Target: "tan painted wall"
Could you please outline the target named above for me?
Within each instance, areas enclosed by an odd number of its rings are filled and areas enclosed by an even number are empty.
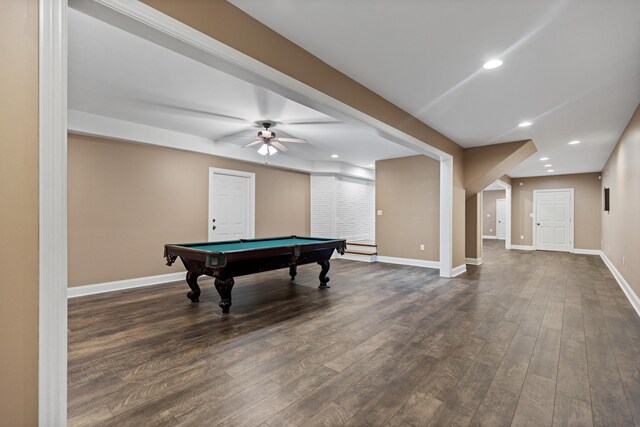
[[[482,227],[481,223],[482,205],[483,196],[481,191],[466,200],[466,205],[465,212],[466,218],[465,231],[466,235],[465,244],[466,250],[465,250],[467,258],[475,259],[482,258],[482,241],[480,236],[480,232]]]
[[[184,269],[179,262],[170,268],[165,266],[162,256],[165,243],[206,241],[208,229],[208,180],[209,166],[256,173],[256,237],[263,237],[295,234],[308,236],[310,228],[310,179],[308,174],[282,170],[266,166],[162,147],[69,134],[68,183],[69,284],[74,286],[175,272]]]
[[[440,173],[439,162],[425,156],[412,156],[386,160],[376,162],[376,210],[382,210],[382,216],[376,216],[376,240],[379,255],[395,257],[439,261],[439,197]],[[420,250],[420,244],[425,244],[425,251]]]
[[[443,135],[418,120],[398,107],[317,58],[229,3],[225,1],[182,0],[178,2],[173,0],[143,0],[143,2],[220,41],[336,99],[454,156],[453,227],[453,265],[457,266],[464,263],[464,232],[465,224],[464,205],[465,195],[463,182],[464,168],[463,151],[461,147]]]
[[[0,426],[36,426],[38,422],[38,296],[39,290],[38,267],[38,42],[38,0],[33,0],[0,1],[0,50],[2,57],[0,64],[0,93],[3,97],[0,106],[0,217]]]
[[[496,236],[496,199],[506,199],[506,190],[492,190],[483,192],[482,231],[482,235],[491,236]]]
[[[640,105],[636,110],[632,118],[607,162],[603,170],[602,186],[610,189],[610,213],[602,213],[603,252],[615,266],[638,296],[640,296],[640,228],[636,223],[640,217]]]
[[[533,219],[529,216],[533,211],[533,189],[574,188],[575,202],[575,223],[574,227],[575,241],[574,248],[579,249],[600,249],[601,231],[601,183],[599,179],[599,173],[578,174],[524,178],[512,178],[512,245],[533,245],[532,234]],[[523,186],[519,186],[519,182],[523,182]],[[524,235],[524,239],[520,239],[520,235]]]

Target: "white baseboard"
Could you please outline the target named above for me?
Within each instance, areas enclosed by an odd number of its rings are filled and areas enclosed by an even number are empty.
[[[602,255],[602,251],[601,250],[587,249],[575,249],[574,248],[573,253],[577,254],[592,255]]]
[[[346,253],[338,258],[343,259],[345,259],[354,261],[369,262],[376,262],[377,258],[377,256],[373,254],[369,255],[357,254],[350,253]]]
[[[424,267],[437,269],[441,268],[438,261],[433,261],[414,259],[383,256],[377,255],[377,262],[406,265]]]
[[[185,278],[185,272],[179,272],[160,275],[136,278],[110,282],[72,287],[67,288],[67,298],[72,298],[102,293],[154,285],[172,282],[182,280]]]
[[[495,235],[483,235],[482,238],[485,239],[497,239],[497,236]]]
[[[481,265],[482,263],[482,258],[465,258],[465,264],[476,265]]]
[[[452,277],[455,277],[461,274],[466,272],[466,264],[463,264],[452,269]]]
[[[513,245],[512,243],[511,248],[511,249],[518,250],[526,250],[530,251],[534,250],[533,246],[519,245]]]
[[[637,313],[640,317],[640,298],[638,297],[619,271],[603,252],[601,252],[600,255],[602,259],[609,269]]]

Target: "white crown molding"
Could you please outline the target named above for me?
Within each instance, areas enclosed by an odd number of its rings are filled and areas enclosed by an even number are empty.
[[[456,277],[466,272],[466,264],[463,264],[452,269],[452,277]]]
[[[377,255],[377,262],[403,265],[416,266],[421,267],[439,269],[441,264],[437,261],[434,261],[415,259],[395,257],[385,256]]]
[[[135,278],[109,282],[71,287],[67,288],[67,298],[73,298],[103,293],[123,290],[156,285],[178,281],[185,279],[185,272],[179,272],[159,275]]]
[[[65,426],[67,422],[67,303],[66,299],[67,275],[67,137],[66,123],[67,117],[67,0],[39,0],[39,257],[39,302],[35,302],[39,308],[38,399],[38,422],[40,426]]]
[[[465,264],[474,265],[481,265],[483,261],[482,262],[482,258],[465,258]]]
[[[110,139],[129,141],[200,153],[258,164],[263,164],[265,159],[254,149],[245,149],[237,145],[213,140],[198,136],[150,126],[71,109],[68,112],[68,130],[74,134],[93,136]],[[373,170],[339,162],[315,162],[290,156],[282,153],[269,157],[269,165],[280,168],[311,173],[335,174],[368,180],[375,180],[375,174]]]
[[[519,250],[532,251],[534,250],[533,246],[525,245],[511,245],[511,249],[515,250]]]
[[[635,311],[640,317],[640,299],[622,275],[604,253],[605,252],[601,252],[600,256],[613,275],[620,287],[624,292]]]

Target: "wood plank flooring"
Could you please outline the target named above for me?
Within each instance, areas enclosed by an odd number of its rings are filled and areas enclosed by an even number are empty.
[[[69,425],[74,426],[424,426],[473,425],[589,426],[640,425],[640,319],[598,256],[543,252],[505,251],[499,241],[485,241],[484,263],[453,280],[439,279],[437,269],[337,260],[331,263],[331,290],[317,290],[318,265],[300,266],[295,285],[290,285],[286,269],[237,278],[230,316],[221,318],[217,294],[210,279],[201,280],[201,303],[192,305],[185,296],[188,288],[184,282],[73,299],[69,303]]]

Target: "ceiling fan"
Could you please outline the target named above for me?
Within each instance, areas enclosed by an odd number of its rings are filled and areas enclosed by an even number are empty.
[[[262,144],[258,151],[259,154],[266,156],[275,154],[279,151],[285,152],[289,149],[281,143],[307,143],[307,141],[303,139],[290,137],[277,137],[275,132],[268,130],[275,124],[269,121],[265,121],[260,123],[264,129],[257,132],[257,139],[243,146],[243,148],[254,146],[260,144]]]

